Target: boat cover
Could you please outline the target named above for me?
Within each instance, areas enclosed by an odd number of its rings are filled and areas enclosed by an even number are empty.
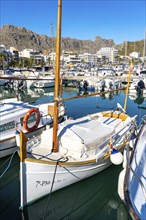
[[[95,150],[99,145],[113,134],[115,129],[109,125],[104,124],[100,122],[97,120],[91,120],[85,119],[87,120],[82,120],[78,119],[80,120],[68,120],[60,124],[59,125],[58,137],[60,150],[61,152],[61,149],[66,149],[66,155],[71,155],[72,157],[79,158],[86,155],[87,156],[94,152],[95,154]],[[45,145],[48,144],[48,140],[49,141],[49,145],[52,146],[52,129],[42,133],[42,139]]]

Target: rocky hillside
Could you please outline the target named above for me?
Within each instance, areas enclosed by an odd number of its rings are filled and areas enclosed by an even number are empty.
[[[12,46],[19,50],[20,51],[26,48],[34,49],[34,50],[39,51],[48,50],[50,53],[53,49],[51,48],[55,48],[55,39],[47,36],[48,35],[41,35],[33,32],[23,27],[19,27],[11,25],[5,25],[1,27],[0,28],[0,44],[3,44],[8,48]],[[98,36],[96,38],[95,36],[95,41],[87,40],[83,40],[68,38],[62,38],[62,50],[71,51],[73,51],[77,53],[81,53],[85,52],[94,53],[102,47],[111,47],[113,46],[122,51],[120,52],[124,54],[124,43],[120,45],[115,45],[114,41],[111,39],[104,39]],[[137,41],[139,42],[138,51],[142,53],[141,54],[142,56],[143,46],[143,41]],[[130,52],[134,50],[134,45],[133,48],[134,42],[129,42],[132,44],[130,47]],[[128,52],[129,54],[129,49]]]

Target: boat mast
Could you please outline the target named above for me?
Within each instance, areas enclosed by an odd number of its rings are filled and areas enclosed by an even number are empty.
[[[56,64],[55,81],[54,98],[54,113],[53,130],[53,135],[52,152],[58,152],[58,139],[57,135],[58,127],[58,109],[59,99],[60,81],[60,63],[61,45],[61,27],[62,9],[62,0],[58,0],[58,5],[57,28],[56,45]]]
[[[124,109],[126,113],[126,111],[127,104],[129,89],[131,77],[131,75],[133,68],[132,60],[130,60],[130,64],[128,76],[127,85],[126,90],[126,94],[124,104]]]
[[[50,25],[51,38],[52,44],[52,61],[53,71],[53,75],[55,72],[55,64],[54,55],[55,45],[55,41],[53,29],[52,22]]]
[[[143,61],[144,63],[146,52],[146,31],[145,29],[144,38],[144,42],[143,55]]]

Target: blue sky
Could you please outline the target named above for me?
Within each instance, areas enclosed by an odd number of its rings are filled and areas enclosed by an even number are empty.
[[[62,36],[85,40],[95,40],[96,35],[106,39],[113,39],[116,44],[121,43],[126,40],[129,41],[133,41],[140,40],[144,39],[144,33],[146,29],[146,4],[145,0],[132,0],[134,1],[122,0],[121,1],[115,0],[112,1],[108,0],[104,1],[96,0],[63,0],[62,29]],[[25,27],[34,32],[41,34],[45,34],[49,36],[55,35],[56,31],[57,4],[57,0],[33,0],[35,1],[27,0],[1,0],[0,15],[0,26],[8,24]],[[50,28],[51,22],[53,27],[53,33],[51,33]]]

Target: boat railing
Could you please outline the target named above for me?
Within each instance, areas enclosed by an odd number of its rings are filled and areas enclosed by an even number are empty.
[[[129,135],[127,135],[127,139],[129,139],[134,131],[136,131],[136,125],[135,124],[131,124],[129,127],[128,126],[126,130],[125,127],[122,129],[112,137],[114,141],[113,140],[113,144],[117,144],[124,135],[127,134],[128,131],[130,132]],[[124,133],[122,135],[118,135],[124,130],[125,129]]]
[[[129,158],[130,150],[129,151],[130,147],[131,146],[127,146],[126,151],[126,157],[127,165],[132,172],[139,182],[142,190],[143,191],[143,195],[144,195],[146,201],[146,190],[144,185],[141,179],[140,178],[133,169],[129,160],[130,156]]]
[[[107,139],[99,146],[98,147],[95,152],[95,154],[99,153],[99,152],[101,153],[100,156],[109,149],[110,140],[112,139],[112,143],[115,148],[116,144],[118,144],[118,143],[127,133],[129,130],[129,135],[126,136],[127,141],[130,141],[130,138],[132,134],[135,130],[135,126],[137,125],[134,124],[130,124],[129,127],[128,125],[126,130],[124,126],[122,129],[121,129],[115,134],[109,138]],[[120,133],[124,130],[125,130],[121,135]],[[102,152],[101,150],[102,148]],[[99,155],[98,156],[99,158]]]
[[[41,142],[41,140],[35,136],[33,136],[32,139],[28,140],[27,143],[27,153],[31,153],[33,148],[37,147]]]

